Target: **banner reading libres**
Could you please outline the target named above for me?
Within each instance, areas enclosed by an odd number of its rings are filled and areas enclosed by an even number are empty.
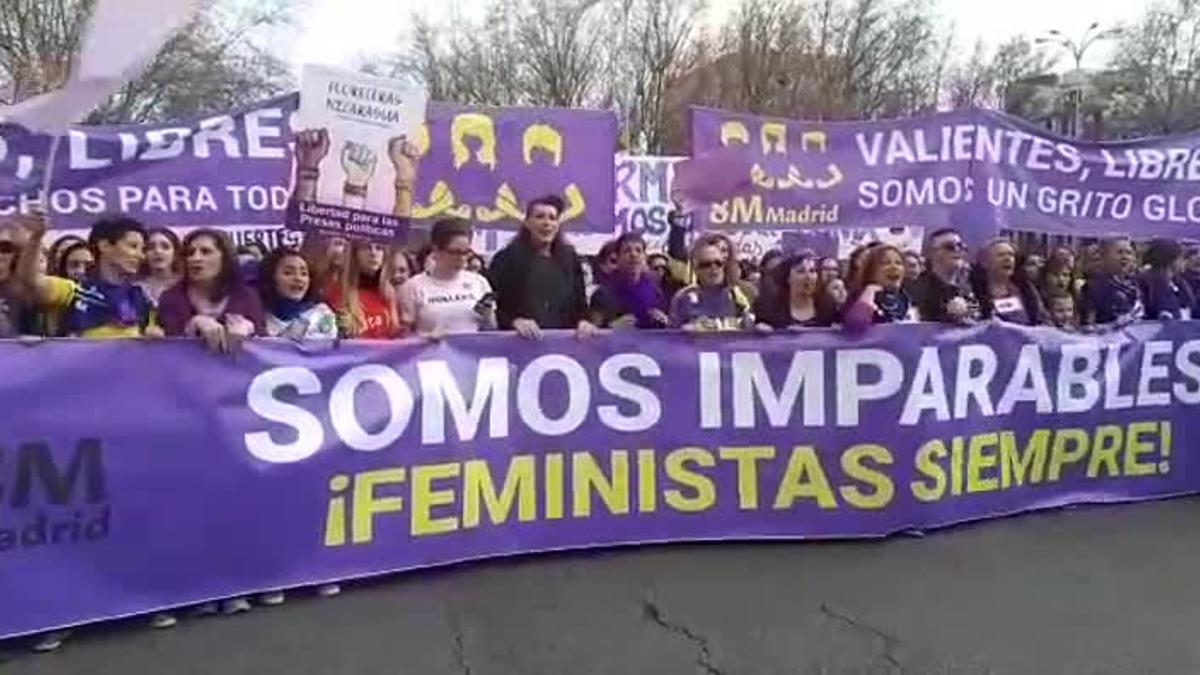
[[[307,345],[260,341],[231,357],[212,356],[192,342],[52,342],[34,346],[0,342],[0,408],[9,411],[0,441],[0,637],[256,592],[519,553],[672,541],[879,536],[1066,504],[1151,499],[1200,491],[1195,408],[1200,402],[1200,331],[1195,324],[1145,324],[1105,337],[1073,337],[1047,330],[991,326],[957,330],[928,326],[887,327],[852,341],[832,331],[783,336],[605,335],[589,342],[558,334],[537,343],[499,334],[454,338],[442,343]]]
[[[172,124],[112,127],[78,127],[71,130],[56,159],[50,197],[39,195],[51,138],[0,123],[0,217],[41,205],[49,211],[56,229],[88,228],[99,215],[119,212],[155,226],[278,225],[284,223],[293,182],[293,135],[298,98],[295,93],[230,113]],[[422,222],[453,216],[468,218],[483,228],[515,229],[523,218],[523,205],[533,198],[550,194],[561,195],[566,203],[563,223],[573,231],[612,232],[613,224],[614,166],[610,158],[616,143],[616,117],[609,111],[575,109],[497,108],[431,102],[425,122],[410,141],[415,145],[417,178],[412,207],[413,218]]]

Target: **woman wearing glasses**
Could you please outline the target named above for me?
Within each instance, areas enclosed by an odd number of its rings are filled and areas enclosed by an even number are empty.
[[[496,328],[495,304],[491,286],[483,276],[467,269],[468,261],[472,255],[471,246],[472,229],[470,223],[462,219],[453,218],[437,221],[432,228],[428,270],[411,278],[399,289],[400,321],[417,334],[434,339],[450,334],[472,333]]]
[[[679,291],[672,301],[670,314],[673,326],[692,331],[722,331],[746,329],[752,327],[754,322],[750,301],[727,274],[728,262],[720,246],[711,241],[701,240],[692,252],[692,267],[695,273],[696,283]]]
[[[968,323],[978,318],[978,304],[965,278],[967,248],[959,232],[949,228],[932,232],[927,241],[926,268],[911,286],[912,299],[922,321],[957,324]]]

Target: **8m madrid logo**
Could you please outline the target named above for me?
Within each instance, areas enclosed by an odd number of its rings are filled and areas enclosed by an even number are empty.
[[[0,446],[0,554],[14,550],[95,542],[107,538],[110,530],[110,515],[102,445],[98,439],[81,439],[70,452],[54,453],[48,443],[35,441],[22,444],[14,448]]]

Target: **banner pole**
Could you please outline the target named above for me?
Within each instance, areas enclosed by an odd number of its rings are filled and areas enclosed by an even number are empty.
[[[50,228],[52,214],[50,189],[52,184],[54,165],[62,134],[55,134],[52,139],[45,168],[45,173],[42,184],[42,210],[46,221],[47,229]]]

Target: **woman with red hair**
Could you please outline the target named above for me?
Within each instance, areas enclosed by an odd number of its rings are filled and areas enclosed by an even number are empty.
[[[845,312],[844,325],[851,330],[875,324],[911,322],[915,320],[911,299],[903,288],[905,277],[905,262],[903,253],[897,247],[881,244],[871,248],[862,255],[861,262],[852,292],[855,301]]]

